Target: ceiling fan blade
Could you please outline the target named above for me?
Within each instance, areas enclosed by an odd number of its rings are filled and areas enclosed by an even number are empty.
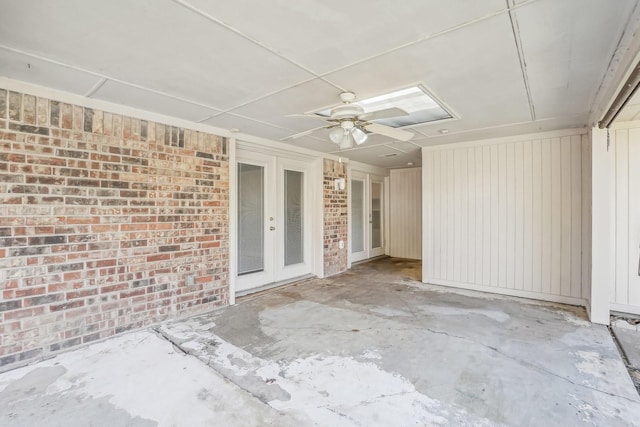
[[[359,120],[369,121],[396,117],[407,116],[408,114],[407,112],[399,108],[390,108],[371,112],[362,114],[358,116]]]
[[[407,131],[375,123],[370,123],[363,126],[367,131],[389,137],[390,138],[402,141],[407,141],[411,139],[414,135],[414,133]]]
[[[331,125],[327,125],[315,128],[308,130],[292,135],[286,137],[281,139],[281,141],[285,141],[290,140],[297,139],[310,134],[318,130],[332,127],[334,126],[332,123]]]
[[[310,118],[320,120],[327,122],[333,122],[336,120],[332,120],[331,117],[327,117],[314,114],[291,114],[289,115],[284,116],[287,117],[299,117]]]

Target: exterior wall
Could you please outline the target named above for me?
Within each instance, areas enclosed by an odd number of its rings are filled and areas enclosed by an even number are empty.
[[[610,143],[609,150],[614,157],[614,164],[611,194],[613,195],[612,231],[614,236],[613,250],[615,279],[611,284],[610,291],[610,300],[613,310],[640,314],[640,200],[638,189],[640,182],[640,122],[617,124],[614,129],[610,131]]]
[[[324,205],[324,232],[323,236],[324,258],[324,277],[329,276],[346,271],[348,264],[348,202],[347,195],[348,188],[347,165],[334,160],[324,159],[323,195]],[[337,178],[345,178],[345,190],[336,190],[334,181]],[[341,240],[344,243],[343,248],[338,247]]]
[[[228,242],[229,166],[226,140],[216,136],[0,89],[0,366],[11,365],[175,316],[228,304]]]
[[[390,230],[389,255],[393,257],[416,259],[422,259],[422,197],[421,168],[391,169],[390,178],[390,217],[389,224]]]
[[[427,282],[552,301],[583,304],[590,298],[591,200],[590,139],[581,131],[570,130],[559,132],[428,148],[423,149],[424,241],[423,280]]]

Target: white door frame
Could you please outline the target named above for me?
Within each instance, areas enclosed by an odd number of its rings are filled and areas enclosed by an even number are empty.
[[[303,262],[301,263],[288,266],[284,265],[285,259],[285,249],[284,238],[280,238],[276,239],[275,263],[276,265],[274,282],[285,280],[311,273],[312,269],[312,216],[307,214],[312,208],[310,177],[312,168],[309,163],[298,160],[282,158],[277,158],[276,174],[277,196],[276,219],[277,217],[276,231],[281,231],[275,235],[284,237],[285,221],[284,192],[284,174],[285,170],[303,172],[303,234],[304,238],[303,243]]]
[[[385,231],[386,227],[385,208],[385,181],[383,177],[372,175],[368,175],[368,207],[369,231],[367,251],[367,258],[384,255],[385,251]],[[373,200],[372,196],[373,194],[372,187],[374,183],[380,184],[380,221],[381,233],[380,237],[381,243],[379,247],[373,248]]]
[[[349,176],[348,211],[349,217],[348,225],[349,239],[349,268],[351,263],[386,254],[385,246],[387,239],[387,231],[386,216],[388,211],[386,194],[388,181],[384,176],[368,172],[363,172],[359,170],[352,170]],[[363,181],[364,203],[363,211],[364,221],[364,250],[356,253],[352,253],[353,243],[352,234],[354,222],[352,216],[352,211],[353,195],[351,189],[351,184],[353,179]],[[376,248],[372,248],[372,208],[371,187],[373,183],[379,183],[381,186],[381,225],[382,229],[381,234],[381,246]]]
[[[242,275],[238,275],[238,264],[236,261],[236,269],[234,273],[236,276],[236,291],[241,292],[252,288],[254,283],[271,283],[275,281],[276,275],[275,267],[277,258],[275,248],[275,236],[276,224],[275,220],[277,216],[277,198],[268,196],[276,185],[276,157],[274,156],[249,152],[238,152],[236,158],[237,164],[248,164],[263,167],[264,169],[263,191],[264,199],[264,215],[263,266],[263,270],[259,272]],[[239,213],[240,205],[236,188],[236,204]],[[238,223],[236,221],[236,228],[232,231],[237,234]],[[238,253],[239,243],[234,255],[236,258]],[[273,232],[267,229],[272,226]]]
[[[289,170],[304,170],[305,190],[304,223],[305,243],[304,274],[310,274],[323,277],[324,260],[323,255],[323,158],[297,151],[286,150],[276,146],[268,146],[258,143],[235,140],[231,139],[230,152],[230,216],[229,224],[230,244],[229,253],[230,261],[229,266],[230,304],[234,304],[236,293],[246,291],[243,286],[242,280],[237,274],[237,250],[238,246],[237,231],[237,214],[238,210],[237,189],[237,175],[238,163],[243,163],[243,160],[258,159],[264,156],[275,156],[277,165],[272,169],[280,171],[280,165]],[[283,275],[274,274],[273,279],[276,282],[286,275],[300,273],[300,268],[296,273],[296,265],[288,268],[283,268]],[[284,184],[281,180],[276,180],[277,191],[281,192]],[[276,226],[283,230],[284,220],[279,218]],[[281,246],[282,254],[285,249]],[[257,290],[265,286],[258,286]],[[237,288],[240,280],[240,289]]]
[[[369,215],[367,205],[369,191],[368,190],[368,174],[366,174],[354,171],[351,175],[349,186],[349,225],[349,237],[348,235],[350,262],[355,262],[363,260],[368,258],[369,237],[370,233],[368,230]],[[352,210],[354,202],[353,181],[362,181],[363,185],[362,216],[362,222],[363,228],[362,232],[363,238],[363,251],[353,252],[354,241],[353,236],[355,221]]]

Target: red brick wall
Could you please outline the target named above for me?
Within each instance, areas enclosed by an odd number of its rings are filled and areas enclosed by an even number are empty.
[[[343,190],[335,190],[335,178],[343,178],[347,182],[347,173],[346,164],[324,158],[324,178],[323,182],[324,200],[324,276],[330,276],[347,270],[348,244],[348,213],[347,194],[348,186]],[[341,239],[344,243],[344,249],[339,249],[339,243]]]
[[[0,89],[0,290],[0,366],[14,364],[179,315],[228,304],[228,191],[229,173],[227,141],[223,138],[190,130],[132,118]]]

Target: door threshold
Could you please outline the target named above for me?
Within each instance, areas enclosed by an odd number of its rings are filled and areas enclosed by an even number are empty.
[[[381,255],[365,259],[353,262],[352,263],[351,265],[354,266],[354,265],[358,265],[370,262],[375,261],[386,258],[390,258],[390,256],[385,254],[384,254],[382,255]]]
[[[271,283],[254,288],[246,290],[239,291],[235,293],[237,299],[246,300],[248,296],[259,296],[256,294],[262,294],[267,292],[276,288],[282,288],[291,285],[300,281],[315,277],[315,275],[311,274],[307,274],[305,275],[299,276],[289,279]]]

